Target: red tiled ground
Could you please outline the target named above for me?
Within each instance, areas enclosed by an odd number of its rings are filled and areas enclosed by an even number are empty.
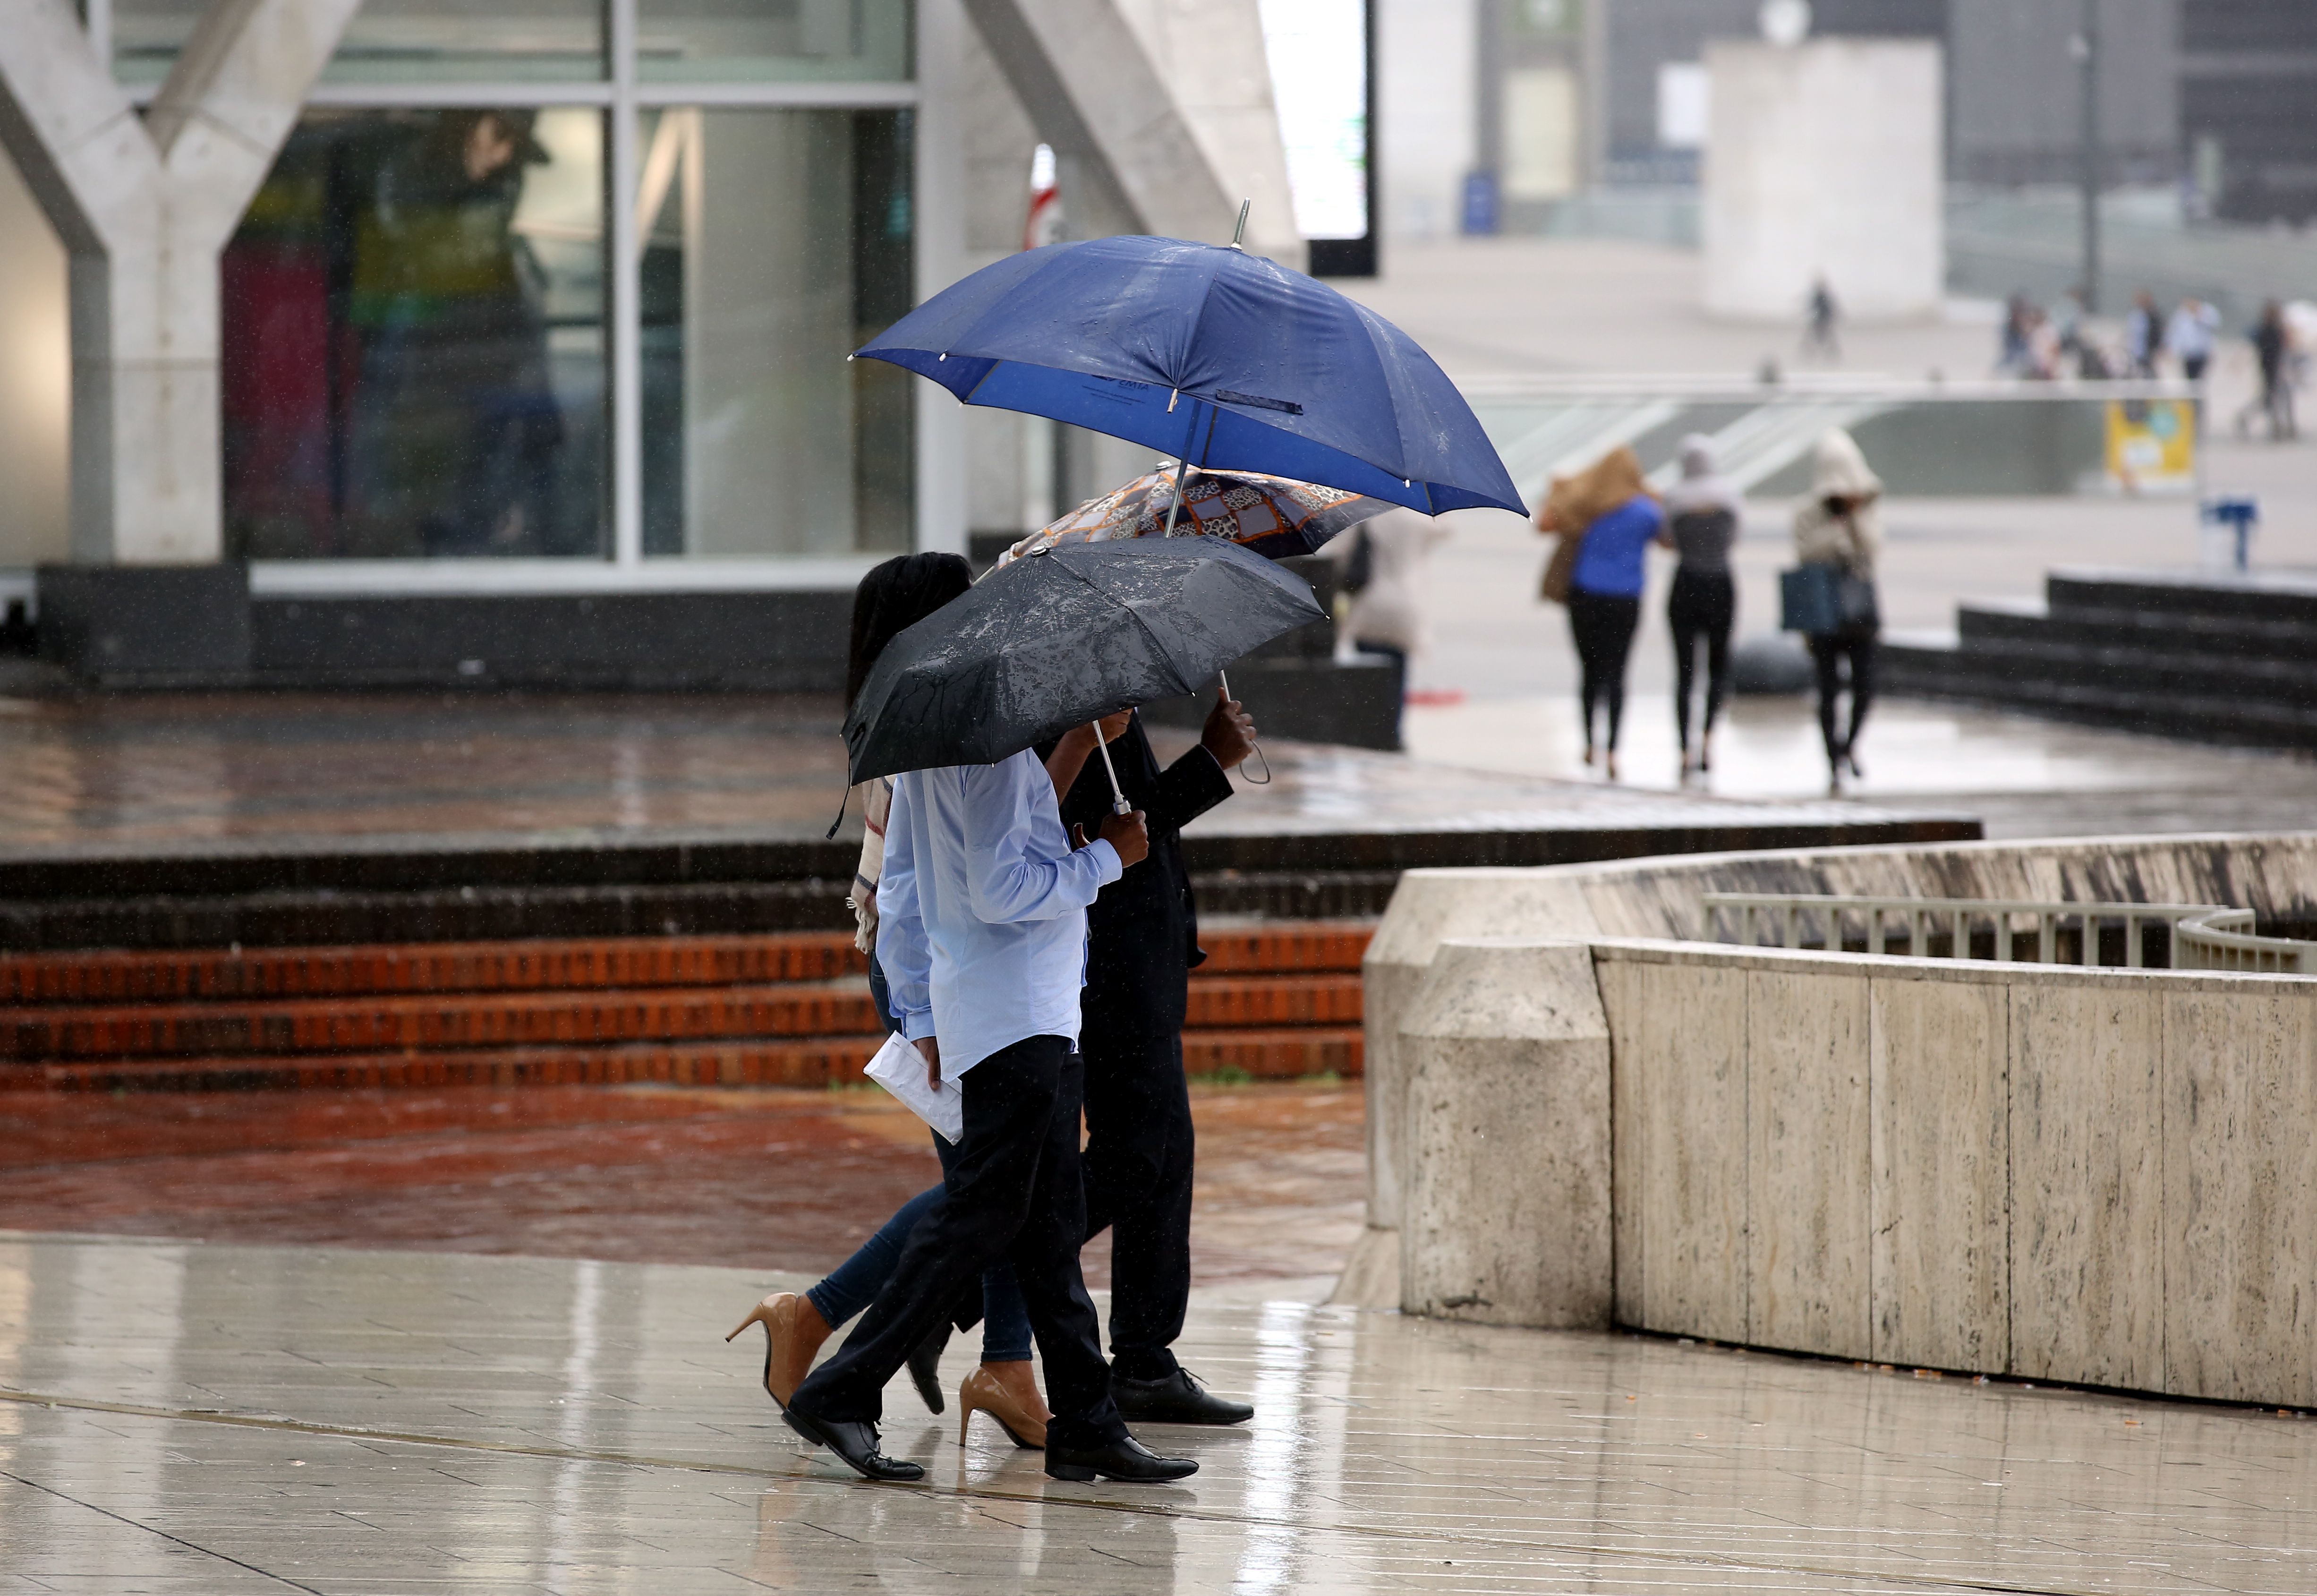
[[[0,1228],[163,1235],[212,1240],[577,1256],[819,1271],[837,1261],[899,1202],[938,1177],[926,1134],[911,1116],[875,1091],[543,1087],[523,1089],[166,1095],[0,1094]],[[1337,1269],[1359,1226],[1363,1100],[1355,1082],[1194,1089],[1201,1148],[1194,1266],[1200,1283],[1318,1274]],[[1106,1279],[1106,1243],[1087,1253],[1090,1282]]]

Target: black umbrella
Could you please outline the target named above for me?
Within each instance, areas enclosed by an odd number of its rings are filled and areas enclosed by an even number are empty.
[[[913,769],[996,762],[1100,717],[1151,699],[1191,693],[1222,667],[1290,629],[1325,618],[1305,580],[1225,539],[1188,535],[1045,547],[991,572],[966,594],[895,636],[880,656],[844,724],[853,783]]]

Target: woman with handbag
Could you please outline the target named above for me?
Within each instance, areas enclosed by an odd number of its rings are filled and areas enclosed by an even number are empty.
[[[1561,538],[1543,574],[1543,597],[1565,604],[1581,671],[1580,698],[1585,728],[1584,763],[1595,765],[1597,708],[1606,712],[1606,743],[1599,745],[1606,776],[1615,782],[1626,661],[1640,615],[1647,550],[1664,526],[1662,510],[1647,488],[1638,458],[1629,447],[1619,446],[1583,472],[1553,480],[1537,519],[1540,531]]]
[[[1820,722],[1829,769],[1829,794],[1840,793],[1846,769],[1852,777],[1864,776],[1854,749],[1873,697],[1875,646],[1880,629],[1879,602],[1874,584],[1874,564],[1882,542],[1878,506],[1883,489],[1849,433],[1833,428],[1817,444],[1811,495],[1794,513],[1794,532],[1797,557],[1803,568],[1829,568],[1834,600],[1830,614],[1805,633],[1816,668]],[[1845,686],[1845,668],[1849,701],[1847,732],[1838,731],[1838,700]]]

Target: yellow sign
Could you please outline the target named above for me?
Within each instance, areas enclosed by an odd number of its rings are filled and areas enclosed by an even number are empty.
[[[2193,401],[2184,399],[2114,400],[2106,406],[2106,468],[2111,480],[2127,492],[2194,491],[2196,480],[2196,408]]]

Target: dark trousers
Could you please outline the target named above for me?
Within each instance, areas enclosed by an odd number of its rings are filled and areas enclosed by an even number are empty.
[[[1581,666],[1581,695],[1588,749],[1595,745],[1594,725],[1597,704],[1606,709],[1607,721],[1606,749],[1616,751],[1623,704],[1627,657],[1640,615],[1641,598],[1597,594],[1577,589],[1570,592],[1568,603],[1570,627]]]
[[[1848,632],[1809,636],[1808,643],[1816,668],[1820,722],[1829,767],[1849,752],[1860,732],[1873,697],[1876,638],[1872,632]],[[1848,669],[1849,710],[1847,735],[1838,735],[1838,697],[1844,685],[1839,667],[1847,662]]]
[[[1686,752],[1690,747],[1690,726],[1697,650],[1702,641],[1705,648],[1707,677],[1702,734],[1710,734],[1725,699],[1729,670],[1729,641],[1734,621],[1736,596],[1733,579],[1727,572],[1679,569],[1673,578],[1668,610],[1677,663],[1677,722],[1680,744]]]
[[[1195,1136],[1182,1059],[1179,1030],[1111,1023],[1091,1013],[1085,1030],[1087,1143],[1084,1157],[1088,1240],[1107,1227],[1114,1230],[1110,1352],[1119,1376],[1138,1380],[1167,1379],[1178,1367],[1170,1347],[1183,1331],[1191,1281],[1189,1249]]]
[[[1009,1257],[1028,1310],[1055,1416],[1049,1439],[1064,1447],[1102,1445],[1124,1434],[1101,1352],[1098,1319],[1082,1280],[1077,1255],[1087,1230],[1078,1141],[1083,1066],[1067,1038],[1042,1035],[1013,1045],[975,1064],[963,1077],[964,1130],[944,1179],[943,1197],[913,1229],[894,1272],[842,1348],[799,1386],[791,1404],[802,1413],[828,1421],[878,1421],[883,1388],[918,1342],[950,1316],[953,1304],[991,1261]]]

